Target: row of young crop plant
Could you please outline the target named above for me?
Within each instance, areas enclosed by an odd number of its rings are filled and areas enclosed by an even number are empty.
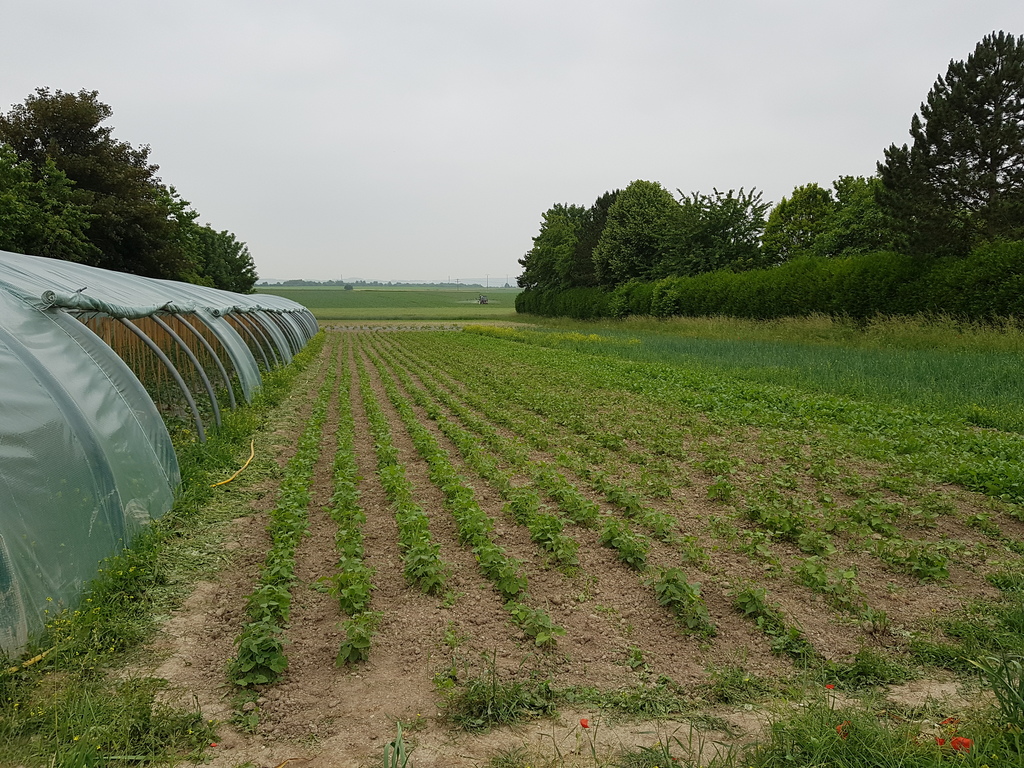
[[[356,359],[361,396],[375,450],[379,479],[394,513],[398,529],[398,540],[403,562],[403,574],[408,582],[417,586],[426,594],[437,594],[444,590],[449,568],[440,558],[440,546],[433,542],[430,531],[429,518],[420,505],[416,503],[412,484],[408,479],[393,440],[389,422],[373,391],[365,365],[358,355]]]
[[[355,424],[351,401],[356,386],[349,363],[350,345],[344,341],[341,350],[340,387],[338,407],[337,446],[333,464],[333,492],[326,512],[338,527],[335,538],[338,555],[334,573],[330,578],[330,592],[337,599],[340,611],[349,617],[341,624],[345,638],[340,646],[336,661],[336,665],[353,664],[368,659],[373,636],[381,614],[370,610],[374,571],[365,562],[363,531],[366,521],[366,514],[360,504],[359,476],[355,450]]]
[[[550,461],[529,459],[529,449],[542,450],[550,447],[550,442],[542,436],[543,430],[530,424],[528,419],[519,421],[494,400],[487,400],[466,391],[459,391],[460,402],[453,394],[459,385],[437,368],[429,367],[404,354],[402,348],[389,348],[389,354],[415,372],[424,388],[441,404],[448,409],[471,431],[518,473],[527,475],[536,488],[551,498],[572,522],[585,527],[593,527],[597,521],[600,508],[569,481],[560,469],[574,470],[578,468],[566,452],[561,451]],[[595,480],[592,489],[607,492],[606,501],[624,511],[626,516],[645,523],[655,519],[657,512],[642,508],[637,496],[599,473],[589,469],[582,475]],[[662,514],[655,524],[645,525],[665,541],[672,541],[675,520]],[[634,565],[642,565],[646,546],[638,541],[639,550]],[[515,432],[515,439],[506,438],[496,429],[494,424]],[[629,504],[620,503],[628,498]]]
[[[769,483],[764,490],[758,491],[755,502],[745,507],[744,514],[749,520],[770,532],[774,540],[792,542],[812,558],[820,558],[837,551],[828,533],[853,527],[833,522],[819,527],[813,522],[821,516],[820,504],[782,494]],[[876,542],[871,549],[874,554],[898,570],[927,580],[948,577],[947,556],[957,548],[949,543],[933,544],[897,537],[894,529],[887,534],[895,537],[893,542]],[[844,571],[829,574],[823,579],[816,560],[811,559],[797,574],[801,583],[836,597],[836,602],[848,609],[856,605],[851,600],[856,591],[849,582],[851,577]],[[708,487],[709,498],[731,502],[737,494],[731,476],[741,462],[712,455],[697,463],[700,468],[714,474],[714,480]],[[560,401],[537,396],[535,391],[526,396],[525,411],[540,410],[552,422],[581,420],[582,414],[556,414]],[[525,399],[516,389],[505,384],[498,392],[506,405],[514,398]],[[593,461],[594,450],[590,446],[584,455],[566,463],[571,465],[583,459]],[[506,407],[506,421],[523,417],[523,412]],[[859,501],[860,505],[885,506],[885,501],[870,498]],[[663,438],[661,434],[641,433],[641,442]],[[792,479],[774,477],[774,485],[796,485]],[[613,497],[621,493],[617,488],[611,488]],[[560,405],[563,411],[567,401],[563,398]],[[602,485],[606,482],[599,477],[598,483]],[[468,372],[460,368],[459,374]]]
[[[856,518],[866,508],[879,508],[888,503],[866,491],[846,484],[842,490],[862,494],[851,509],[848,521],[826,493],[820,493],[817,505],[794,494],[786,496],[763,482],[776,495],[766,514],[758,514],[756,505],[744,507],[732,518],[758,525],[758,530],[743,530],[732,521],[718,527],[720,531],[731,524],[733,537],[747,554],[763,557],[770,563],[780,562],[772,550],[777,542],[793,542],[808,556],[792,567],[792,579],[826,597],[833,606],[884,627],[886,615],[869,607],[855,581],[856,569],[846,566],[829,567],[826,559],[837,550],[831,536],[840,531],[849,534],[856,529]],[[535,404],[549,394],[556,405],[543,412],[550,418],[552,408],[568,408],[572,399],[555,397],[551,389],[531,378],[533,393],[524,397],[525,383],[515,372],[496,383],[474,372],[482,369],[479,354],[473,360],[453,361],[455,344],[432,350],[428,339],[406,340],[403,336],[401,346],[407,351],[406,364],[413,357],[408,348],[415,344],[417,353],[425,348],[435,354],[420,356],[416,370],[422,380],[430,376],[433,369],[444,369],[450,376],[447,385],[452,392],[462,387],[461,396],[488,417],[510,429],[529,432],[530,414],[542,409]],[[949,541],[914,540],[891,532],[891,537],[880,536],[877,525],[870,538],[851,542],[848,534],[846,544],[864,547],[894,570],[924,579],[942,579],[948,575],[948,559],[964,547]],[[567,469],[595,460],[594,445],[572,455],[574,446],[580,445],[579,426],[585,417],[577,403],[576,412],[548,420],[548,440]],[[735,501],[734,473],[742,463],[709,453],[696,465],[707,472],[716,472],[708,488],[709,497],[725,502]],[[919,507],[908,509],[906,516],[911,522],[933,523],[934,515]],[[636,445],[664,443],[664,434],[643,432],[633,435]],[[577,471],[578,476],[590,477],[609,497],[605,472]],[[692,536],[683,546],[695,560],[706,558]],[[576,423],[577,431],[559,430],[556,423]],[[795,485],[790,478],[777,477],[774,485]],[[515,361],[507,361],[502,370],[515,369]],[[562,444],[553,433],[571,438]],[[644,428],[650,430],[651,424],[637,420]],[[643,449],[632,449],[633,459]],[[556,381],[565,379],[556,375],[549,377]],[[641,465],[648,458],[659,458],[640,456]],[[936,505],[925,500],[925,507]],[[487,404],[499,401],[500,407]],[[637,499],[636,493],[626,499]]]
[[[592,492],[601,495],[608,504],[621,511],[626,518],[644,528],[661,541],[693,549],[695,539],[680,536],[676,519],[646,502],[641,493],[626,480],[599,468],[607,462],[609,452],[599,432],[572,433],[554,445],[552,424],[529,410],[515,407],[513,398],[520,396],[516,390],[501,391],[498,397],[483,396],[462,386],[462,369],[457,371],[458,379],[434,366],[426,368],[421,361],[405,357],[404,362],[424,377],[426,387],[448,407],[458,410],[463,419],[472,419],[468,414],[472,408],[489,422],[513,431],[532,448],[541,451],[555,449],[552,461],[539,464],[533,474],[535,483],[563,507],[570,516],[591,513],[578,490],[566,480],[564,472],[568,471],[583,480]],[[483,437],[495,430],[478,419],[466,422]],[[451,397],[442,390],[442,386],[451,391],[457,391],[465,406],[455,405]],[[669,490],[661,483],[662,497]],[[695,551],[695,560],[703,559]]]
[[[392,366],[390,370],[413,400],[435,422],[442,433],[453,443],[468,466],[491,485],[505,502],[505,511],[513,521],[526,527],[532,538],[559,567],[567,568],[578,564],[578,542],[563,532],[567,518],[542,510],[540,495],[529,485],[515,485],[516,473],[531,464],[525,450],[491,430],[486,430],[483,442],[479,433],[474,434],[446,416],[436,401],[412,382],[407,373],[400,368]],[[571,520],[577,524],[591,526],[597,520],[599,509],[596,504],[581,496],[575,496]],[[445,393],[437,392],[441,400]]]
[[[368,346],[366,350],[378,371],[385,392],[406,428],[419,455],[427,463],[430,480],[442,491],[445,506],[454,518],[460,543],[471,548],[482,574],[492,582],[495,590],[502,598],[513,622],[541,648],[553,647],[565,630],[554,624],[545,609],[528,606],[528,579],[522,571],[522,563],[511,556],[491,538],[495,523],[481,507],[473,490],[467,486],[432,433],[421,424],[414,410],[390,377],[387,370]]]
[[[818,428],[852,452],[867,459],[881,459],[893,464],[900,475],[923,472],[940,481],[962,484],[971,490],[1018,504],[1024,502],[1024,464],[1018,460],[1024,452],[1024,434],[987,429],[981,430],[954,418],[902,407],[821,394],[808,394],[792,388],[758,384],[696,368],[642,363],[574,353],[563,354],[527,344],[517,344],[519,365],[534,363],[545,368],[552,359],[571,358],[574,375],[596,387],[617,387],[657,402],[681,404],[692,413],[701,413],[720,423],[748,423],[759,427]],[[507,348],[511,345],[496,340],[471,349],[475,360],[483,349]]]
[[[556,504],[567,507],[575,524],[598,528],[600,544],[614,549],[621,562],[639,571],[646,572],[649,544],[643,536],[637,534],[626,520],[603,512],[564,477],[546,463],[530,460],[521,442],[505,437],[456,402],[452,396],[435,385],[430,387],[430,395],[414,383],[407,373],[395,367],[394,374],[414,399],[457,448],[469,467],[494,486],[506,501],[505,511],[514,521],[527,527],[533,540],[549,552],[570,552],[574,560],[578,543],[563,532],[564,519],[541,510],[538,488],[546,490]],[[649,581],[658,602],[674,613],[689,632],[712,636],[716,631],[701,597],[699,583],[691,583],[679,567],[654,568]],[[388,358],[393,364],[400,358],[409,363],[399,350],[388,347]],[[533,487],[515,485],[512,479],[518,475],[533,483]],[[442,402],[462,425],[447,417],[437,402]],[[416,373],[421,382],[427,381],[428,372],[420,367]],[[463,427],[468,424],[476,426],[477,437]],[[493,453],[482,448],[478,436],[482,437]],[[581,507],[589,512],[584,516],[578,515]],[[416,419],[409,409],[408,420]],[[500,468],[499,459],[503,460],[506,469]]]
[[[297,580],[295,574],[296,549],[308,526],[308,509],[311,501],[310,490],[315,465],[320,455],[322,433],[335,383],[334,346],[328,352],[329,365],[325,379],[313,404],[308,423],[299,439],[296,452],[285,466],[278,500],[271,512],[268,528],[271,543],[254,590],[248,597],[246,607],[247,622],[236,639],[237,655],[229,662],[228,675],[230,680],[241,687],[274,683],[288,666],[282,638],[285,626],[289,620],[293,587]]]
[[[821,504],[776,494],[764,500],[764,496],[774,493],[770,482],[766,494],[761,494],[758,503],[750,505],[747,513],[752,522],[761,523],[780,541],[792,541],[808,554],[821,557],[835,551],[835,547],[829,540],[828,531],[819,529],[812,521],[821,516]],[[947,545],[929,548],[927,544],[898,540],[895,546],[873,545],[872,552],[899,569],[927,578],[942,578],[946,571],[943,563],[944,555],[956,549]],[[736,488],[732,481],[731,473],[736,469],[737,462],[713,457],[699,463],[700,467],[715,474],[715,481],[710,484],[708,490],[710,498],[728,502],[736,496]],[[792,478],[772,477],[774,485],[796,484]],[[883,503],[869,498],[858,503],[875,505]],[[515,395],[506,388],[501,394],[507,398]]]

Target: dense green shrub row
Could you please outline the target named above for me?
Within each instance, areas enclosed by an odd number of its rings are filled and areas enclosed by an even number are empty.
[[[788,262],[775,268],[742,272],[720,271],[689,277],[668,278],[650,283],[632,281],[609,291],[596,288],[578,288],[561,291],[525,291],[516,297],[517,312],[584,319],[646,315],[660,317],[722,315],[759,319],[821,314],[865,318],[879,314],[898,315],[940,313],[972,319],[1024,316],[1024,241],[1005,241],[982,244],[965,259],[940,259],[927,265],[901,253],[881,252],[844,258],[809,258]]]

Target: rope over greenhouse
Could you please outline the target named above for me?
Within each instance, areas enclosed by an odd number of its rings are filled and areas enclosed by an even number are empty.
[[[170,510],[181,477],[169,430],[190,430],[202,441],[208,428],[220,424],[222,410],[250,400],[261,384],[261,372],[289,362],[319,329],[309,310],[282,297],[244,295],[196,285],[113,272],[71,262],[0,252],[0,379],[4,384],[0,431],[0,650],[15,655],[44,625],[47,610],[75,604],[103,559],[120,550],[145,524]]]

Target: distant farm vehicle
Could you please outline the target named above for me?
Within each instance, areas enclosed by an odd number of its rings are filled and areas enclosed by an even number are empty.
[[[482,304],[488,304],[488,297],[482,294],[478,296],[477,303]]]

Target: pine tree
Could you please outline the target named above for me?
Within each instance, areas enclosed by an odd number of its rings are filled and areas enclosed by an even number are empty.
[[[921,255],[964,254],[977,242],[999,238],[1024,238],[1024,38],[996,31],[982,40],[966,61],[951,61],[945,76],[938,78],[911,124],[912,146],[890,146],[878,168],[883,184],[879,200],[898,223],[910,251]]]

